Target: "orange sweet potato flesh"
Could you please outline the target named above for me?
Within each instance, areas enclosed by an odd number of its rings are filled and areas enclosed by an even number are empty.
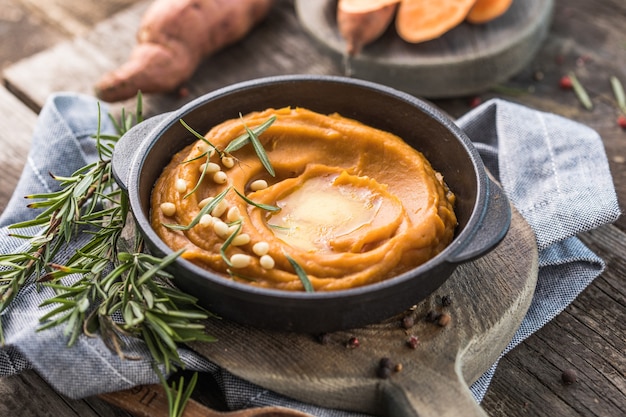
[[[466,20],[471,23],[480,24],[488,22],[504,14],[512,4],[513,0],[477,0],[467,16]]]
[[[369,44],[379,38],[386,30],[390,25],[393,19],[400,0],[339,0],[337,8],[337,22],[339,31],[346,42],[346,51],[348,55],[353,56],[357,55],[365,45]]]
[[[412,43],[418,43],[438,38],[464,21],[476,0],[402,0],[397,13],[396,22],[396,29],[400,37],[406,41]]]
[[[174,91],[192,76],[203,59],[209,55],[243,38],[258,23],[265,18],[271,8],[273,0],[155,0],[144,14],[137,35],[137,42],[126,63],[114,70],[102,76],[95,86],[95,95],[103,101],[112,102],[124,100],[135,96],[139,90],[143,93],[161,93]]]

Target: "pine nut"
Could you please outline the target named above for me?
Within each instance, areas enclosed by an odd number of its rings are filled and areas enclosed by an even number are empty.
[[[226,217],[227,221],[232,222],[236,221],[242,218],[238,207],[234,206],[229,208]]]
[[[216,219],[213,224],[213,228],[215,233],[220,237],[222,238],[226,238],[228,236],[229,232],[229,227],[227,224],[220,220]]]
[[[201,226],[206,227],[212,226],[215,218],[209,214],[205,214],[200,218],[199,223]]]
[[[254,244],[252,249],[254,253],[258,256],[262,256],[267,254],[269,251],[269,245],[266,241],[261,241]]]
[[[250,265],[251,261],[251,257],[249,255],[245,254],[235,254],[230,257],[231,266],[234,268],[244,268]]]
[[[275,265],[275,261],[271,255],[266,254],[266,255],[261,256],[259,262],[262,268],[265,269],[273,269]]]
[[[174,215],[176,212],[176,207],[173,203],[169,202],[165,202],[160,205],[161,210],[164,215],[169,217]]]
[[[244,233],[236,235],[231,242],[232,245],[236,246],[240,246],[248,244],[250,241],[250,236],[245,233]]]
[[[213,217],[220,217],[226,212],[228,208],[228,203],[224,200],[220,200],[217,204],[213,209],[211,213]]]
[[[187,188],[187,181],[181,178],[180,178],[176,180],[175,185],[176,190],[180,193],[182,193],[186,192]]]
[[[229,156],[226,156],[221,158],[221,161],[225,168],[231,168],[233,167],[235,163],[234,158]]]
[[[213,181],[218,184],[224,184],[227,182],[228,178],[226,173],[222,171],[217,171],[219,172],[215,172],[213,176]]]
[[[250,185],[250,190],[253,191],[258,191],[264,189],[265,189],[269,186],[268,185],[267,181],[263,180],[254,180]]]

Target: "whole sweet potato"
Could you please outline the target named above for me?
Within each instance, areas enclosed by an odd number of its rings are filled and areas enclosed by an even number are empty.
[[[203,58],[241,39],[258,23],[266,17],[274,0],[155,0],[144,14],[137,35],[137,42],[127,62],[118,68],[104,75],[95,86],[95,92],[98,98],[110,102],[123,100],[133,97],[140,90],[144,93],[172,92],[192,76]]]

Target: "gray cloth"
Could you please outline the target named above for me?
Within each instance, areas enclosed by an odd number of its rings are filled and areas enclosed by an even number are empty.
[[[604,262],[583,245],[575,234],[615,221],[620,213],[602,142],[597,133],[585,126],[567,119],[500,100],[492,100],[480,106],[457,121],[476,145],[486,165],[501,183],[506,194],[534,230],[540,252],[539,281],[530,310],[504,354],[540,328],[563,310],[605,267]],[[20,293],[15,301],[2,315],[6,344],[0,348],[0,375],[11,375],[33,367],[60,393],[72,398],[80,398],[105,392],[126,389],[142,383],[159,383],[150,363],[146,348],[140,340],[127,340],[131,354],[145,359],[123,360],[107,349],[99,338],[81,336],[76,344],[69,349],[63,327],[38,332],[39,318],[48,310],[38,306],[52,294],[29,283]],[[12,199],[0,218],[0,253],[22,252],[24,242],[10,236],[6,226],[34,216],[35,211],[26,209],[23,195],[57,190],[58,184],[47,174],[68,175],[96,158],[93,135],[97,127],[98,105],[92,97],[61,93],[50,97],[40,115],[33,136],[33,145],[20,181]],[[234,409],[272,404],[280,404],[319,416],[351,416],[355,414],[303,404],[237,378],[189,350],[181,349],[181,355],[188,368],[211,373],[221,386],[230,407]],[[470,388],[477,401],[481,401],[496,369],[496,364]],[[80,236],[59,255],[64,261],[85,241],[86,237]],[[113,128],[102,107],[102,132],[113,133]]]

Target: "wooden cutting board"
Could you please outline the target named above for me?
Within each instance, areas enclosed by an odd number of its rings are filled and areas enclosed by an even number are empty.
[[[230,372],[260,386],[302,401],[322,406],[389,416],[484,416],[483,411],[472,398],[468,386],[490,368],[510,341],[526,312],[534,292],[537,276],[537,251],[534,234],[522,217],[513,209],[511,229],[501,244],[493,251],[482,258],[460,266],[446,283],[434,294],[408,311],[383,323],[348,331],[338,331],[324,336],[267,331],[220,320],[210,320],[207,324],[207,331],[219,339],[216,343],[195,343],[191,347]],[[382,357],[394,364],[387,378],[381,378],[378,373]],[[432,313],[449,315],[449,322],[445,327],[427,319]],[[406,344],[411,335],[417,337],[419,343],[414,350]],[[403,326],[404,317],[411,317],[414,326]],[[350,341],[358,338],[359,346],[355,348]]]
[[[547,35],[551,20],[554,0],[515,0],[507,12],[499,18],[482,25],[463,23],[437,39],[417,44],[409,44],[398,37],[393,26],[377,41],[365,47],[360,55],[350,60],[345,57],[345,43],[338,32],[336,22],[336,10],[337,0],[296,0],[295,4],[299,21],[311,36],[321,45],[321,49],[332,56],[346,70],[346,75],[378,82],[427,98],[442,98],[466,96],[481,93],[515,75],[529,63]]]

